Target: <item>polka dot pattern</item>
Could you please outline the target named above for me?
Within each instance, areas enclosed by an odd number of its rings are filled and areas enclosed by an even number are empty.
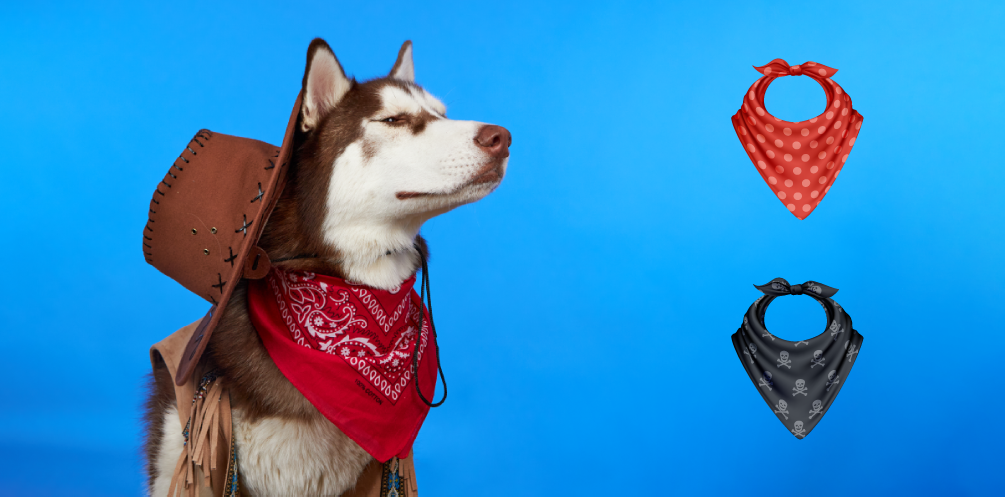
[[[775,78],[793,75],[788,64],[779,58],[765,66],[756,68],[765,75],[753,83],[744,97],[740,108],[732,120],[741,143],[759,173],[780,201],[799,219],[805,219],[825,196],[840,173],[857,138],[862,122],[862,116],[854,109],[850,98],[837,83],[829,78],[837,71],[821,64],[804,64],[801,74],[817,80],[823,87],[829,101],[823,114],[803,122],[793,123],[778,119],[766,110],[763,99],[767,87]]]

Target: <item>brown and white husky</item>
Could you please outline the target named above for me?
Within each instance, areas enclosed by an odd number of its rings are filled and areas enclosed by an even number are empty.
[[[506,128],[482,123],[447,119],[445,105],[415,83],[411,42],[405,42],[388,76],[360,83],[347,77],[327,42],[317,38],[309,45],[303,84],[303,99],[286,186],[258,242],[278,267],[328,274],[381,289],[394,289],[418,270],[425,243],[418,233],[425,220],[486,196],[499,185],[506,171],[511,137]],[[233,424],[243,494],[254,496],[311,495],[337,496],[353,486],[371,457],[316,410],[284,376],[270,358],[248,317],[245,284],[238,285],[203,358],[227,379],[233,404]],[[147,403],[148,430],[145,447],[151,496],[165,496],[183,443],[172,380],[163,368],[151,379],[151,395]]]

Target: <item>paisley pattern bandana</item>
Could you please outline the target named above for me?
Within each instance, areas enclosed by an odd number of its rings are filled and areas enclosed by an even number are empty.
[[[777,278],[765,285],[755,287],[765,293],[752,304],[743,319],[743,325],[731,336],[735,350],[748,375],[771,410],[795,437],[804,438],[819,422],[832,404],[851,371],[863,342],[863,336],[853,329],[851,317],[831,297],[839,290],[811,281],[798,285],[789,285],[785,279]],[[768,305],[777,296],[806,294],[817,300],[827,313],[828,325],[823,333],[813,338],[792,342],[774,336],[764,326],[764,316]]]
[[[421,334],[417,332],[421,312],[426,312],[413,288],[415,276],[391,292],[353,284],[339,278],[306,272],[284,271],[273,268],[266,278],[249,282],[248,303],[251,320],[270,356],[284,375],[321,413],[377,460],[386,462],[393,457],[406,458],[430,407],[417,396],[412,375],[413,352],[416,346],[420,388],[428,394],[434,392],[437,366],[434,340],[430,340],[429,313],[422,318]]]
[[[783,59],[776,59],[764,66],[755,68],[764,75],[752,84],[739,110],[732,118],[733,125],[742,144],[764,180],[786,208],[799,219],[804,219],[813,211],[830,189],[846,161],[859,133],[864,118],[852,106],[851,98],[831,78],[838,70],[812,62],[790,67]],[[793,123],[781,120],[771,115],[765,110],[764,95],[770,83],[779,77],[805,75],[817,81],[824,89],[828,103],[824,113],[807,121]]]

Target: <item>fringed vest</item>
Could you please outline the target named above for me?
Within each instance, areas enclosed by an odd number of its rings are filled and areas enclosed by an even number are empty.
[[[183,386],[175,386],[175,395],[179,413],[180,429],[184,435],[185,445],[175,467],[168,495],[189,497],[202,496],[240,497],[239,454],[234,443],[230,394],[226,384],[227,379],[214,373],[197,369]],[[375,460],[365,467],[354,487],[341,497],[418,497],[417,488],[411,452],[405,459],[394,458],[384,463]],[[198,321],[180,329],[151,348],[151,362],[154,369],[166,367],[172,379],[176,377],[178,366],[185,347],[199,323]]]

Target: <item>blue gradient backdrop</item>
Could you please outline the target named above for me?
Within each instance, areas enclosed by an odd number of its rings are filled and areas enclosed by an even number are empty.
[[[429,222],[423,230],[433,249],[431,274],[450,400],[429,417],[415,445],[422,495],[1002,495],[1005,484],[1002,317],[1005,165],[1002,118],[1005,113],[1005,8],[1001,2],[748,2],[722,4],[656,3],[618,6],[590,3],[290,3],[287,7],[241,2],[80,5],[76,3],[4,2],[0,22],[0,133],[5,143],[0,174],[4,274],[0,300],[0,495],[141,495],[140,412],[150,343],[203,315],[208,305],[143,262],[139,242],[150,194],[182,146],[201,127],[278,143],[302,76],[306,46],[314,36],[326,37],[349,73],[363,79],[387,73],[403,39],[414,39],[418,81],[446,102],[453,117],[504,124],[514,135],[509,175],[494,195]],[[779,275],[797,283],[812,278],[842,289],[837,296],[866,340],[858,364],[824,421],[802,442],[789,435],[766,407],[740,367],[729,340],[761,284]],[[836,76],[866,120],[844,172],[820,207],[804,222],[791,216],[761,181],[729,124],[759,66],[778,56],[796,64],[810,59],[841,69]],[[783,78],[767,92],[768,109],[789,121],[810,118],[824,107],[823,93],[809,78]],[[810,298],[783,298],[768,313],[768,326],[786,339],[817,335],[825,318]]]

